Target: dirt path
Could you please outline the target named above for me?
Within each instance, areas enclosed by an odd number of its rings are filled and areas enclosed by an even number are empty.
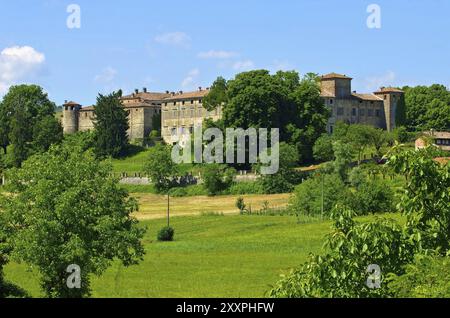
[[[170,208],[171,216],[199,215],[203,212],[220,212],[226,214],[235,214],[239,212],[235,206],[236,200],[240,195],[231,195],[229,196],[221,196],[213,197],[203,196],[174,198],[170,197]],[[167,197],[163,195],[159,195],[142,193],[136,193],[132,195],[139,200],[139,211],[134,214],[139,220],[156,219],[166,217],[167,209]],[[264,202],[268,200],[270,208],[276,208],[285,207],[289,201],[290,194],[277,194],[273,195],[242,195],[248,208],[250,205],[253,210],[257,210],[262,208]]]

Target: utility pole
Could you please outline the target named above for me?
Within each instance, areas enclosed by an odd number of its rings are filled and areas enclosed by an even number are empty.
[[[167,226],[170,227],[170,188],[167,193]]]
[[[322,174],[322,188],[321,205],[321,216],[323,220],[324,214],[324,174]]]

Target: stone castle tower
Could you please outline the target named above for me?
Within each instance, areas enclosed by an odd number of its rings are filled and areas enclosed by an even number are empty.
[[[69,134],[76,133],[79,129],[79,114],[81,107],[79,104],[71,101],[69,102],[66,101],[64,105],[63,106],[63,128],[64,134]]]

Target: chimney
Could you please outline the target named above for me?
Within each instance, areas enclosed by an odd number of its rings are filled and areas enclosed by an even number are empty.
[[[135,94],[138,94],[139,93],[139,89],[135,89]]]
[[[145,93],[147,93],[147,88],[145,86],[143,89],[144,94]]]
[[[197,89],[200,91],[202,91],[202,87],[201,86]]]
[[[180,95],[184,93],[183,92],[181,89],[179,92]]]
[[[170,93],[167,89],[165,93],[168,94]]]
[[[67,104],[68,102],[68,100],[66,100],[65,99],[64,104]]]

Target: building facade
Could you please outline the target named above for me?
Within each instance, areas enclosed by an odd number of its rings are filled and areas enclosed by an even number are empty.
[[[425,148],[430,143],[439,148],[446,151],[450,151],[450,132],[446,132],[428,131],[429,132],[424,132],[422,137],[418,138],[415,142],[415,146],[416,150]]]
[[[124,96],[121,99],[124,108],[128,110],[129,114],[128,118],[129,124],[128,136],[130,140],[142,140],[148,137],[153,128],[153,117],[161,113],[161,106],[162,102],[166,97],[170,96],[170,92],[162,93],[147,92],[145,87],[141,93],[138,89],[132,94]],[[75,133],[79,131],[86,131],[94,128],[94,106],[84,107],[75,102],[66,102],[63,106],[63,123],[64,133],[68,134]]]
[[[327,127],[327,132],[332,133],[335,126],[338,121],[344,122],[350,124],[362,124],[369,125],[391,131],[395,128],[397,106],[403,95],[403,91],[390,87],[382,87],[379,91],[369,94],[352,91],[351,84],[352,78],[339,74],[331,73],[321,77],[321,94],[324,101],[331,111],[331,115]]]
[[[193,133],[195,127],[202,127],[203,121],[206,119],[219,120],[222,116],[222,110],[220,106],[210,112],[203,107],[203,98],[209,93],[209,89],[205,89],[199,88],[199,90],[194,92],[183,92],[173,93],[163,101],[162,108],[162,117],[161,132],[163,140],[169,144],[174,144],[188,135]]]
[[[176,93],[167,91],[163,93],[147,92],[146,88],[141,92],[136,89],[134,93],[121,98],[123,105],[129,112],[129,127],[128,135],[130,140],[139,140],[148,137],[153,128],[153,118],[157,115],[161,115],[161,132],[163,140],[169,144],[173,144],[193,132],[195,127],[202,126],[203,121],[209,118],[215,121],[222,117],[222,107],[220,106],[210,112],[203,107],[203,99],[208,95],[209,89],[204,89],[200,87],[197,91],[189,92],[180,91]],[[352,78],[339,74],[331,73],[321,77],[321,95],[325,104],[329,107],[331,115],[327,125],[327,132],[332,133],[337,122],[341,121],[350,124],[365,124],[384,129],[390,131],[395,128],[395,118],[398,104],[404,94],[401,90],[390,87],[382,87],[379,91],[369,94],[363,94],[352,91],[351,84]],[[84,107],[74,102],[65,102],[63,113],[63,125],[65,133],[72,133],[94,129],[94,106]]]

